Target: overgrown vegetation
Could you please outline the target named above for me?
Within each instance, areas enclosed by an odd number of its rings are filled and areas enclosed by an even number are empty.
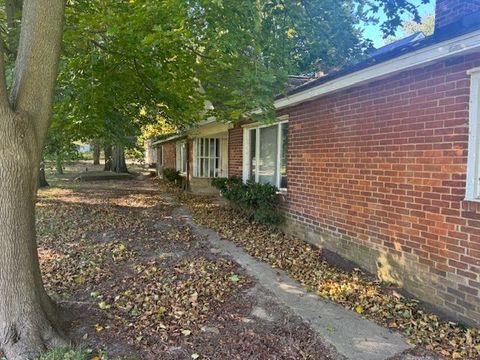
[[[163,174],[163,178],[171,182],[178,184],[181,180],[182,176],[181,178],[180,172],[175,169],[171,168],[164,168],[162,174]]]
[[[127,358],[121,357],[122,358],[117,357],[113,358],[107,355],[102,353],[97,355],[93,354],[91,350],[81,348],[77,349],[71,348],[57,348],[50,351],[37,360],[127,360]]]
[[[279,205],[278,188],[269,184],[259,184],[249,180],[246,184],[238,177],[222,178],[212,179],[212,185],[221,191],[221,194],[235,206],[240,209],[249,218],[265,224],[278,225],[283,221],[283,217],[279,209]]]

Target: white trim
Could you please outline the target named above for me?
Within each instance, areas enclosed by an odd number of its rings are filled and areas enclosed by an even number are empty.
[[[480,200],[480,121],[480,72],[474,71],[471,78],[470,104],[469,117],[469,141],[468,154],[467,175],[466,200]]]
[[[475,67],[477,68],[474,68],[467,70],[467,75],[472,75],[478,72],[480,72],[480,67]]]
[[[250,152],[250,128],[243,128],[243,159],[242,174],[242,178],[244,182],[247,182],[249,178],[249,170],[250,166],[249,162]]]
[[[404,55],[377,65],[372,66],[316,86],[312,88],[275,101],[275,106],[277,110],[298,104],[337,91],[344,89],[397,73],[415,67],[424,66],[429,63],[460,54],[476,51],[480,49],[480,31],[476,31],[409,53]]]
[[[206,137],[199,137],[194,139],[193,144],[193,176],[197,178],[212,178],[223,177],[224,172],[223,171],[224,154],[222,150],[222,145],[227,139],[220,137]],[[218,159],[218,168],[214,167],[214,177],[210,176],[211,168],[211,160],[215,160],[215,167]],[[204,145],[203,154],[201,157],[198,151],[202,141],[203,141]],[[201,159],[207,160],[209,161],[204,161],[205,168],[201,169],[198,166]],[[213,152],[213,156],[210,152],[211,146],[212,141],[214,145]],[[217,145],[218,147],[218,157],[216,156],[217,152]],[[208,153],[208,156],[205,154]],[[203,176],[200,174],[203,173]]]
[[[256,147],[255,154],[256,158],[255,165],[255,182],[258,183],[260,179],[260,149],[261,151],[260,144],[260,129],[263,128],[270,127],[268,126],[262,125],[264,126],[259,126],[255,128],[255,133],[256,137],[255,146]],[[278,124],[274,124],[276,125],[270,125],[273,126],[278,126]],[[251,171],[251,169],[249,169],[249,174]],[[249,129],[252,130],[254,129]],[[249,164],[250,166],[250,161]]]
[[[282,131],[283,125],[286,122],[281,122],[278,124],[277,133],[277,160],[276,158],[277,164],[277,172],[276,185],[280,190],[281,186],[281,154],[283,147]]]
[[[176,156],[176,169],[178,172],[179,170],[181,175],[186,175],[188,171],[188,159],[187,140],[182,140],[184,141],[180,141],[176,142],[175,146]],[[185,164],[185,171],[183,171],[184,169],[183,168]]]
[[[179,134],[160,140],[156,141],[152,143],[152,146],[160,145],[174,140],[180,139],[186,137],[186,135],[184,134]]]
[[[277,154],[276,152],[277,160],[277,176],[275,180],[276,184],[271,184],[278,187],[281,192],[286,192],[287,188],[280,188],[281,182],[281,173],[280,169],[281,165],[281,152],[283,148],[282,135],[282,124],[288,123],[288,116],[281,116],[277,122],[270,124],[262,124],[256,123],[256,126],[243,127],[243,161],[242,178],[245,183],[250,179],[249,176],[251,172],[250,156],[251,148],[250,150],[251,140],[251,131],[256,130],[255,134],[256,138],[255,144],[256,148],[256,168],[254,172],[255,176],[255,182],[259,182],[259,171],[260,141],[260,129],[268,127],[277,126]]]

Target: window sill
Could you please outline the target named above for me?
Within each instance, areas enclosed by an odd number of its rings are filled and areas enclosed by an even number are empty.
[[[480,203],[480,198],[466,198],[462,201],[469,202]]]

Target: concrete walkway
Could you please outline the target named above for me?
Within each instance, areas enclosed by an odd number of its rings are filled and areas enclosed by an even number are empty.
[[[266,263],[260,261],[247,254],[243,249],[236,246],[233,242],[222,240],[216,232],[210,229],[202,227],[194,223],[191,216],[185,208],[179,208],[176,215],[182,218],[200,235],[207,237],[215,252],[220,252],[230,257],[243,267],[249,276],[256,279],[259,285],[272,295],[270,299],[287,308],[306,322],[324,341],[328,345],[334,348],[342,358],[358,360],[378,360],[389,359],[411,348],[404,337],[363,318],[354,312],[322,299],[314,294],[307,293],[301,284],[289,277],[285,271],[273,268]]]

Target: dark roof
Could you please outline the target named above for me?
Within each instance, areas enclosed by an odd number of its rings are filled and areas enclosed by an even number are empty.
[[[288,91],[289,91],[308,82],[312,80],[312,78],[307,76],[303,76],[289,75],[288,78],[288,82],[285,90]]]
[[[375,57],[380,55],[385,54],[397,48],[402,47],[409,45],[414,42],[425,38],[425,35],[421,32],[417,32],[405,38],[404,38],[397,41],[393,42],[378,49],[375,49],[369,53],[370,58],[371,57]]]
[[[336,79],[370,67],[396,58],[403,55],[443,42],[480,29],[480,12],[476,12],[468,15],[456,22],[442,28],[437,29],[434,34],[428,37],[399,46],[397,46],[387,51],[383,51],[378,54],[351,66],[333,72],[325,76],[310,81],[289,91],[284,94],[277,97],[279,99],[313,88]]]

